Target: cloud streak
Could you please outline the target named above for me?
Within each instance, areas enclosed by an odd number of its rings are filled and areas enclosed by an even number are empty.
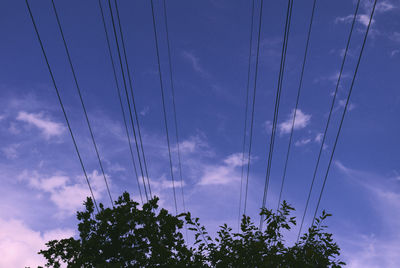
[[[182,57],[191,64],[192,68],[198,73],[203,76],[209,77],[209,74],[203,67],[200,63],[200,59],[192,52],[187,51],[183,51],[182,53]]]
[[[62,135],[65,129],[63,125],[60,123],[55,122],[50,120],[50,119],[44,117],[42,113],[29,113],[22,111],[20,111],[16,119],[34,126],[40,130],[47,140],[48,139],[52,137]]]
[[[300,109],[297,109],[295,122],[294,124],[294,128],[295,130],[302,129],[308,126],[309,124],[311,119],[311,115],[303,113]],[[291,132],[292,125],[294,113],[294,108],[291,113],[287,118],[287,120],[279,124],[280,135],[281,134],[287,134]]]

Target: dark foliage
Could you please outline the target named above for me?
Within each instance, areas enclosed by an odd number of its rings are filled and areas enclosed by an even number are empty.
[[[89,197],[85,203],[86,211],[77,213],[77,217],[80,222],[78,228],[80,235],[78,239],[72,238],[50,241],[46,244],[48,249],[39,251],[47,260],[46,267],[61,267],[61,263],[67,263],[69,267],[339,267],[345,264],[337,259],[339,255],[339,247],[332,239],[332,235],[325,232],[326,227],[321,223],[330,215],[323,212],[322,216],[316,220],[316,224],[310,228],[295,245],[289,247],[285,243],[282,232],[289,231],[296,223],[295,218],[290,216],[290,212],[295,210],[284,201],[279,211],[275,214],[271,210],[263,209],[260,214],[265,216],[266,229],[262,232],[252,223],[249,217],[243,216],[240,233],[234,233],[226,224],[220,227],[216,238],[211,238],[207,232],[204,226],[200,225],[198,218],[191,218],[190,213],[176,216],[169,214],[167,210],[158,208],[157,198],[150,201],[141,208],[138,203],[131,200],[128,193],[124,193],[115,203],[114,208],[105,208],[100,204],[100,212],[95,216],[93,202]],[[195,242],[191,248],[185,243],[181,231],[185,222],[189,225],[189,230],[194,231]]]

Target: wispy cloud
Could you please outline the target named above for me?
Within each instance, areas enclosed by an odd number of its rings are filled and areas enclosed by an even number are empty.
[[[295,130],[304,128],[309,124],[311,119],[311,115],[303,113],[300,109],[297,109],[295,122],[294,124],[294,128]],[[287,120],[279,124],[279,129],[281,134],[286,134],[290,133],[292,126],[294,112],[294,108],[291,113],[287,118]]]
[[[270,134],[272,130],[272,122],[269,120],[268,120],[264,122],[263,125],[263,130],[268,134]]]
[[[36,253],[41,249],[45,249],[45,243],[50,240],[57,239],[67,238],[74,235],[74,231],[69,229],[55,229],[43,233],[33,230],[21,221],[14,219],[0,219],[0,252],[2,252],[2,258],[0,258],[0,267],[29,267],[44,266],[45,262],[44,257]]]
[[[393,2],[393,1],[388,0],[384,0],[382,1],[378,1],[378,2],[375,9],[377,13],[385,13],[393,10],[397,7],[396,6]],[[373,0],[367,0],[361,2],[362,4],[362,8],[365,10],[371,10],[374,2]]]
[[[320,143],[321,142],[323,137],[323,133],[317,133],[314,140],[315,142]]]
[[[367,25],[368,27],[370,16],[367,14],[361,14],[357,15],[356,21],[366,27]],[[354,17],[354,15],[346,15],[348,16],[340,17],[335,18],[335,23],[351,23]],[[371,23],[373,24],[375,22],[374,18]]]
[[[392,33],[389,37],[389,39],[398,43],[400,43],[400,32],[395,31],[395,32]]]
[[[207,166],[198,184],[201,185],[224,185],[239,182],[240,176],[236,168],[243,164],[242,159],[242,153],[236,153],[229,156],[223,160],[223,164],[215,165],[211,165]]]
[[[192,68],[198,73],[203,76],[209,77],[209,74],[203,67],[200,63],[200,59],[192,52],[187,51],[183,51],[182,53],[182,57],[191,64]]]
[[[303,146],[309,144],[312,140],[309,138],[304,138],[306,139],[302,139],[295,142],[295,146]]]
[[[390,57],[393,57],[397,55],[400,51],[400,50],[396,49],[394,51],[393,49],[390,53]]]
[[[21,144],[11,144],[5,147],[1,150],[8,160],[9,159],[16,159],[18,156],[19,155],[18,150],[17,150],[20,145]]]
[[[356,234],[343,240],[342,245],[348,266],[353,268],[366,267],[384,267],[393,268],[397,267],[400,262],[400,256],[398,253],[400,250],[400,236],[398,230],[400,226],[400,218],[399,214],[394,212],[400,210],[400,196],[399,191],[400,187],[397,176],[384,176],[366,171],[358,170],[347,167],[343,163],[336,161],[334,166],[345,175],[345,177],[361,186],[366,191],[375,210],[378,214],[384,229],[391,234],[389,237],[379,234],[379,230],[376,230],[376,233],[372,232],[368,234]]]
[[[55,122],[50,120],[50,119],[44,117],[43,113],[29,113],[22,111],[17,115],[17,120],[25,122],[36,127],[41,130],[43,135],[48,139],[54,136],[59,136],[63,133],[65,129],[63,125],[60,123]]]
[[[91,196],[89,190],[84,178],[79,176],[78,178],[72,179],[68,176],[62,175],[55,175],[48,177],[42,175],[35,171],[29,172],[25,170],[20,174],[19,179],[27,182],[30,187],[50,195],[50,200],[56,205],[59,210],[58,214],[55,216],[63,218],[72,215],[81,207],[87,196]],[[93,172],[88,174],[89,180],[91,184],[95,198],[99,201],[105,191],[105,186],[103,178],[96,169]],[[109,185],[111,186],[110,176],[107,176]]]
[[[316,83],[324,81],[327,81],[335,85],[336,85],[337,82],[339,77],[340,73],[341,72],[337,71],[325,76],[321,76],[317,78],[315,78],[313,82]],[[350,74],[346,73],[343,72],[341,76],[341,80],[346,79],[350,77]]]

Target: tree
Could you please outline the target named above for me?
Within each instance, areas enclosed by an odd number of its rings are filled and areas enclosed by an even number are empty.
[[[69,267],[339,267],[345,264],[338,259],[340,252],[338,245],[332,240],[332,234],[325,232],[326,226],[322,225],[323,221],[330,215],[324,212],[312,227],[292,247],[286,246],[282,231],[288,231],[296,224],[295,217],[290,217],[290,212],[295,210],[284,201],[276,214],[271,210],[263,209],[260,214],[265,216],[266,229],[262,232],[253,224],[248,216],[243,216],[240,233],[234,233],[226,224],[222,225],[217,233],[217,237],[213,239],[199,222],[199,218],[192,218],[190,213],[173,216],[167,210],[158,208],[158,198],[152,199],[141,208],[138,203],[132,200],[126,191],[115,203],[114,208],[105,208],[100,204],[100,212],[95,215],[93,201],[89,197],[85,203],[86,211],[77,213],[79,238],[71,238],[59,240],[53,240],[46,243],[47,249],[39,251],[47,260],[46,267],[61,267],[61,263],[67,263]],[[189,246],[184,240],[181,232],[185,222],[194,233],[195,241],[194,246]]]

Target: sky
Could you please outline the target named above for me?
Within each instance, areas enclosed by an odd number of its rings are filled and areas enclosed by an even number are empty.
[[[23,267],[44,264],[44,259],[36,254],[48,240],[77,236],[75,212],[84,208],[82,204],[89,192],[77,157],[24,1],[1,1],[0,8],[0,162],[0,250],[3,254],[0,260],[0,267]],[[251,1],[206,0],[202,1],[168,0],[167,7],[183,178],[183,187],[186,206],[212,233],[224,222],[236,229],[238,218],[242,150],[251,13]],[[379,0],[320,207],[333,214],[326,222],[342,250],[341,258],[351,267],[397,267],[400,262],[400,209],[399,126],[400,100],[398,67],[400,59],[400,0]],[[127,190],[135,200],[140,200],[107,48],[98,1],[55,1],[95,137],[114,199]],[[318,1],[313,26],[284,190],[283,198],[296,208],[295,217],[302,215],[328,114],[356,2],[348,0]],[[153,193],[160,197],[160,204],[174,214],[174,206],[152,23],[150,1],[121,1],[119,5],[151,184]],[[264,1],[252,149],[247,206],[248,214],[257,222],[262,200],[278,76],[287,1]],[[110,206],[108,197],[50,1],[30,2],[51,65],[97,201]],[[280,107],[267,203],[268,208],[276,210],[307,33],[313,0],[294,2]],[[372,4],[371,0],[362,0],[320,164],[305,223],[309,227],[322,183],[355,67]],[[183,211],[178,172],[177,146],[173,124],[172,102],[162,1],[155,0],[155,9],[168,120],[179,211]],[[251,86],[254,82],[255,45],[253,41],[251,72]],[[260,1],[255,1],[255,21],[258,21]],[[108,9],[105,9],[108,31],[112,30]],[[288,237],[288,243],[293,242],[297,234],[297,227]],[[123,81],[118,70],[120,86]],[[116,46],[111,46],[115,57]]]

